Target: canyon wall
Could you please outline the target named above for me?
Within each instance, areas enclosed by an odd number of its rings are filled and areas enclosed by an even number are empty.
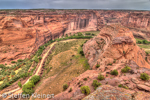
[[[92,31],[90,30],[96,31],[97,29],[97,19],[95,14],[91,11],[91,12],[78,13],[72,14],[68,13],[62,14],[54,14],[56,13],[45,14],[41,13],[35,14],[32,11],[32,15],[24,13],[23,13],[19,15],[1,15],[0,18],[0,63],[7,63],[13,60],[22,59],[27,58],[32,54],[42,45],[48,41],[51,40],[64,36],[65,34],[78,32],[85,31]]]

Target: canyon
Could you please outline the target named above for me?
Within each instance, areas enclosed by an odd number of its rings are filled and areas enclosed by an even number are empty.
[[[36,52],[39,47],[40,46],[50,40],[55,40],[53,39],[59,38],[66,35],[67,34],[73,34],[79,32],[100,30],[106,25],[117,23],[119,23],[130,28],[131,28],[132,31],[134,36],[142,38],[149,40],[150,35],[149,34],[149,26],[150,28],[149,21],[149,16],[150,16],[148,11],[119,11],[91,10],[57,10],[53,11],[49,10],[24,10],[26,11],[18,10],[10,11],[0,11],[0,53],[1,57],[0,58],[0,62],[1,64],[10,63],[10,61],[14,60],[15,61],[18,59],[23,59],[28,58]]]
[[[138,11],[116,10],[52,10],[48,9],[42,10],[6,10],[0,11],[0,64],[1,70],[0,93],[26,93],[50,93],[55,94],[54,98],[46,98],[46,100],[100,100],[99,98],[105,100],[109,99],[114,100],[114,99],[133,100],[149,100],[150,86],[150,53],[145,50],[149,50],[150,30],[150,11]],[[86,86],[90,90],[89,94],[83,93],[81,87]],[[29,80],[36,77],[39,77],[36,82]],[[26,84],[31,85],[28,83],[33,83],[34,85],[30,87],[25,87]],[[19,81],[23,87],[18,86]],[[96,81],[96,87],[92,84]],[[2,99],[2,95],[0,95],[0,99]],[[90,35],[90,38],[85,37]],[[145,40],[148,44],[144,43]],[[143,43],[137,43],[141,41]],[[17,61],[14,63],[11,61]],[[39,100],[37,97],[35,100]],[[8,97],[5,99],[9,100]],[[79,38],[72,38],[77,37]]]

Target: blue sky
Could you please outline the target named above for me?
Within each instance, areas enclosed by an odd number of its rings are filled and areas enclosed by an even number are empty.
[[[124,9],[141,10],[150,10],[150,0],[0,0],[0,9],[35,9],[39,8],[52,9]]]

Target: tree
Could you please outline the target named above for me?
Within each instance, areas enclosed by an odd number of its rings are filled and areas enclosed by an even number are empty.
[[[22,85],[20,81],[19,80],[18,85],[21,89],[22,87]]]

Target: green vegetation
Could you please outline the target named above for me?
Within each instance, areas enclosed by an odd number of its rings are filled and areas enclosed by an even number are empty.
[[[126,65],[122,70],[121,68],[121,72],[126,73],[130,70],[132,69],[130,67]]]
[[[146,55],[146,57],[149,53],[150,52],[145,51]]]
[[[96,68],[99,68],[101,66],[98,64],[97,63]]]
[[[113,70],[112,72],[111,70],[111,75],[113,75],[117,76],[118,75],[118,71],[117,70]]]
[[[0,90],[1,90],[9,86],[13,83],[17,81],[17,80],[21,78],[25,78],[28,77],[28,70],[30,67],[32,63],[31,60],[26,59],[21,62],[16,62],[16,64],[9,67],[4,66],[6,65],[0,64],[0,68],[2,68],[2,70],[0,72],[0,78],[2,82],[3,80],[3,82],[0,86]],[[19,69],[19,73],[18,71]]]
[[[20,81],[19,80],[18,85],[21,89],[22,87],[22,85]]]
[[[121,84],[119,84],[118,87],[122,87],[123,88],[128,89],[128,87]]]
[[[39,61],[38,57],[36,56],[35,55],[34,60],[37,64]]]
[[[101,73],[99,76],[98,74],[98,79],[101,80],[105,79],[105,78]]]
[[[29,81],[29,82],[22,86],[24,87],[22,88],[23,94],[27,94],[32,95],[32,93],[34,93],[33,87],[35,87],[35,85],[39,80],[40,82],[40,76],[38,76],[36,75],[32,77]]]
[[[146,40],[138,39],[136,39],[138,45],[139,44],[149,44],[150,42]]]
[[[80,53],[83,57],[84,55],[84,53],[82,49],[80,52]]]
[[[41,56],[37,59],[41,60],[43,58]]]
[[[80,89],[82,93],[86,94],[84,95],[89,95],[91,91],[89,87],[90,86],[82,86]]]
[[[18,59],[17,62],[23,62],[23,60],[22,59]]]
[[[112,66],[112,63],[107,64],[111,66]]]
[[[141,73],[140,78],[145,81],[149,80],[150,76],[146,73]]]
[[[64,92],[68,87],[68,84],[64,84],[63,87]]]
[[[124,56],[126,53],[124,50],[123,52]]]
[[[123,87],[123,85],[121,84],[119,84],[118,87]]]
[[[84,35],[80,32],[76,33],[79,35],[77,36],[82,36]]]
[[[116,63],[116,59],[114,59],[113,63]]]
[[[91,35],[91,33],[85,33],[85,35]]]
[[[87,78],[82,79],[85,81],[87,81]]]
[[[101,84],[101,83],[96,80],[93,80],[92,87],[93,85],[95,91],[97,87],[103,84]]]
[[[11,63],[16,63],[16,61],[11,61]]]

